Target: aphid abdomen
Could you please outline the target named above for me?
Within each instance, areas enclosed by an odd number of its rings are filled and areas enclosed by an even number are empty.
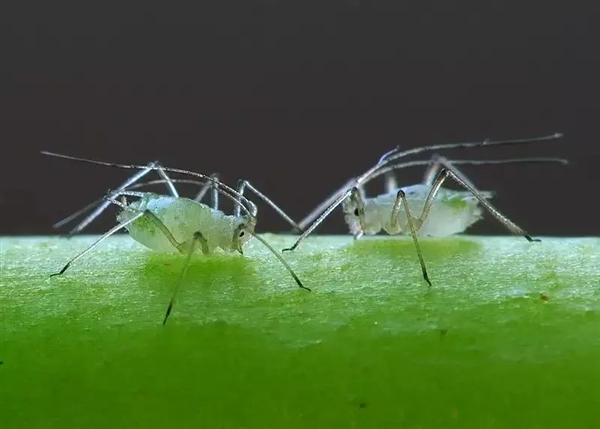
[[[476,199],[467,199],[457,198],[456,200],[444,201],[435,201],[432,205],[428,216],[418,232],[418,236],[445,237],[464,232],[470,226],[480,219],[482,211]]]
[[[457,191],[441,188],[437,194],[430,208],[429,214],[417,232],[418,236],[445,237],[463,232],[470,226],[480,219],[482,212],[477,199],[468,192]],[[431,188],[427,185],[421,184],[403,188],[407,198],[411,215],[416,219],[421,216],[427,197]],[[391,227],[391,214],[393,203],[388,196],[381,196],[377,197],[382,207],[386,206],[386,211],[381,212],[379,216],[383,216],[385,212],[389,213],[388,219],[382,217],[384,231],[393,234],[399,233]],[[404,209],[400,207],[398,214],[399,226],[402,234],[409,234],[409,227]],[[487,198],[491,198],[491,193],[481,193]]]
[[[199,231],[206,239],[210,254],[219,244],[220,232],[214,228],[218,222],[218,218],[223,218],[224,214],[205,205],[186,198],[151,194],[129,205],[127,210],[122,211],[118,216],[118,221],[123,221],[144,210],[150,210],[172,235],[175,240],[180,244],[193,241],[194,233]],[[179,252],[154,220],[148,216],[144,216],[134,222],[127,228],[132,238],[150,249],[161,252]],[[202,250],[198,247],[197,251]]]

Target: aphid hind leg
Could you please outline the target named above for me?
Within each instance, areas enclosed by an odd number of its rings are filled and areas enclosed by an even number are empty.
[[[116,199],[119,196],[129,195],[130,196],[141,197],[145,194],[143,192],[125,191],[118,191],[120,192],[110,194],[107,198],[109,202],[119,206],[123,209],[137,214],[142,213],[142,215],[152,221],[159,230],[160,230],[173,246],[173,247],[181,253],[187,253],[186,243],[179,243],[175,238],[171,232],[157,216],[149,210],[140,211],[124,204]],[[202,237],[201,243],[203,253],[206,254],[209,252],[206,240]]]
[[[412,215],[409,208],[405,193],[401,188],[397,193],[396,199],[393,206],[391,216],[391,224],[392,228],[400,231],[399,219],[398,218],[400,204],[404,207],[410,234],[414,244],[421,268],[423,277],[427,283],[431,286],[431,282],[429,278],[418,240],[417,235],[417,230],[421,227],[422,223],[421,219],[415,219]]]
[[[180,253],[187,253],[187,257],[183,268],[176,284],[163,321],[164,326],[172,310],[178,290],[186,274],[191,258],[199,243],[204,255],[210,254],[207,240],[200,231],[196,231],[192,239],[191,243],[186,242],[178,243],[171,232],[157,216],[149,210],[139,211],[134,217],[136,220],[141,217],[146,217],[150,219]],[[109,202],[117,205],[123,209],[132,211],[136,210],[115,199],[119,196],[129,195],[132,196],[141,197],[145,194],[143,192],[122,191],[110,194],[107,198]]]
[[[110,203],[101,199],[89,204],[66,218],[55,224],[54,227],[57,228],[68,223],[98,204],[101,203],[95,210],[69,232],[66,236],[70,237],[80,232],[99,216],[109,207]],[[156,161],[147,164],[146,168],[139,171],[133,175],[119,186],[115,191],[121,191],[134,184],[153,171],[157,171],[158,175],[164,180],[169,190],[173,196],[178,197],[179,195],[173,183],[160,164]]]
[[[445,180],[449,177],[472,194],[479,202],[483,206],[501,223],[510,231],[514,234],[521,235],[530,242],[538,242],[542,240],[533,238],[523,229],[510,220],[491,204],[475,187],[471,186],[469,181],[457,170],[451,164],[447,167],[443,168],[438,176],[432,185],[431,189],[427,197],[419,220],[423,223],[426,219],[431,208],[435,196]]]
[[[459,170],[451,161],[444,157],[438,154],[434,154],[430,160],[430,164],[427,169],[424,176],[423,183],[430,186],[433,184],[441,168],[445,168],[454,171],[456,175],[459,175],[465,183],[467,183],[472,189],[477,189],[475,185],[468,179],[466,175]]]
[[[70,266],[74,262],[82,257],[98,245],[107,238],[133,222],[144,216],[144,212],[140,212],[129,219],[117,225],[104,234],[90,246],[70,260],[58,273],[51,274],[51,276],[62,275]]]
[[[95,219],[107,208],[110,206],[110,202],[104,201],[104,197],[94,202],[79,210],[73,214],[57,223],[53,226],[56,228],[68,223],[98,204],[100,204],[93,212],[71,230],[67,235],[69,237],[73,236],[81,231]],[[153,170],[154,163],[149,163],[145,169],[137,172],[119,186],[116,191],[124,189],[132,185],[137,182]]]

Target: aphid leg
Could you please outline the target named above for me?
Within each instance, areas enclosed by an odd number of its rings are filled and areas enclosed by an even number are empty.
[[[303,231],[307,227],[337,199],[341,195],[347,191],[350,187],[354,185],[356,178],[351,178],[325,200],[321,203],[311,212],[302,219],[298,224]]]
[[[101,203],[96,209],[81,222],[69,232],[67,236],[70,237],[80,232],[102,213],[111,203],[107,201],[101,202],[105,199],[103,198],[90,204],[54,225],[55,229],[71,221],[98,204]],[[119,191],[131,186],[152,171],[156,170],[158,173],[165,181],[169,190],[173,196],[178,197],[179,195],[173,183],[162,167],[158,162],[151,162],[143,169],[132,176],[120,185],[115,191]]]
[[[211,191],[211,206],[214,210],[218,210],[219,204],[219,192],[218,185],[216,181],[211,181],[211,187],[210,185]],[[211,177],[216,176],[214,173]],[[218,177],[214,177],[215,179]]]
[[[156,161],[150,164],[156,169],[156,170],[159,176],[163,179],[164,179],[167,186],[172,196],[178,198],[179,194],[175,187],[173,182],[167,174],[165,170],[158,161]]]
[[[70,222],[93,207],[101,203],[101,205],[68,233],[68,237],[75,235],[82,230],[104,211],[111,204],[105,200],[104,196],[97,200],[91,203],[64,219],[53,225],[54,228],[58,228]],[[120,185],[116,190],[121,190],[133,184],[152,171],[153,163],[149,163],[146,168],[136,173]]]
[[[290,251],[294,251],[302,241],[316,229],[333,211],[349,197],[351,193],[351,189],[346,189],[338,195],[335,199],[317,218],[308,228],[304,230],[300,236],[296,241],[291,247],[282,249],[283,252]],[[356,183],[358,181],[353,179],[352,183]]]
[[[115,198],[127,195],[137,197],[143,197],[145,193],[132,191],[119,191],[109,194],[106,198],[108,202],[116,205],[125,210],[135,214],[136,217],[140,213],[152,221],[155,225],[165,236],[174,247],[181,253],[186,253],[183,248],[184,244],[177,241],[171,232],[157,216],[149,210],[141,211],[132,208]]]
[[[381,165],[384,165],[398,154],[399,146],[386,153],[381,157],[376,165],[372,167],[360,176],[347,181],[348,187],[340,189],[325,201],[332,204],[323,209],[326,206],[323,203],[303,220],[302,234],[291,247],[282,249],[283,252],[295,250],[301,242],[317,228],[332,212],[350,196],[352,191],[349,187],[354,187],[366,183],[371,175],[377,172]],[[308,224],[309,220],[316,219],[305,229],[304,225]]]
[[[239,217],[241,213],[242,204],[241,203],[241,199],[244,195],[245,189],[248,184],[247,180],[239,179],[237,183],[236,190],[237,194],[236,199],[236,203],[234,209],[234,216]],[[257,209],[255,205],[254,204],[250,210],[252,216],[256,217],[257,213]]]
[[[131,218],[117,225],[111,229],[103,235],[91,245],[83,251],[70,260],[58,273],[51,274],[51,277],[58,275],[62,275],[69,267],[73,263],[80,258],[90,251],[107,238],[117,232],[121,229],[132,223],[143,216],[144,216],[144,211],[135,215]]]
[[[430,186],[432,185],[442,167],[454,170],[455,174],[460,175],[465,183],[474,189],[477,189],[475,185],[467,178],[465,174],[460,171],[454,164],[446,158],[438,154],[434,154],[430,160],[430,164],[427,169],[425,173],[423,183]]]
[[[289,265],[281,255],[275,251],[275,249],[270,245],[261,237],[257,234],[251,231],[249,231],[251,235],[259,241],[281,262],[291,275],[299,287],[306,290],[310,292],[312,290],[305,286],[304,286],[298,277]]]
[[[219,175],[218,173],[214,173],[209,177],[213,180],[208,181],[202,186],[200,190],[197,194],[193,199],[194,201],[199,202],[204,198],[209,189],[213,189],[214,187],[218,187],[219,179]]]
[[[236,206],[234,210],[234,215],[239,216],[241,207],[241,198],[244,194],[245,189],[247,188],[260,198],[266,203],[274,210],[285,220],[290,224],[295,231],[300,233],[303,231],[298,224],[289,216],[277,205],[269,198],[252,185],[249,181],[245,180],[238,180],[237,188],[237,192],[240,198],[240,202]],[[254,212],[250,210],[252,215],[256,218],[256,206],[253,207]]]
[[[521,235],[530,242],[538,242],[542,240],[532,238],[528,233],[505,216],[488,201],[478,190],[471,186],[467,180],[463,177],[461,173],[456,170],[450,165],[442,170],[433,184],[428,196],[427,197],[419,220],[422,224],[426,220],[434,198],[446,178],[450,177],[456,182],[467,190],[500,222],[510,231],[514,234]]]
[[[399,207],[401,204],[404,208],[410,233],[414,244],[422,271],[423,277],[427,283],[431,286],[431,282],[429,278],[425,263],[420,248],[417,237],[417,230],[421,227],[422,223],[421,219],[415,219],[412,215],[409,208],[405,193],[401,188],[397,193],[397,196],[393,206],[391,217],[391,223],[393,228],[398,229],[399,225],[398,214],[399,216]]]
[[[47,151],[41,151],[42,154],[50,156],[98,165],[109,166],[115,168],[141,170],[148,169],[148,166],[133,164],[120,164],[94,160],[55,153]],[[249,206],[242,209],[250,215],[251,210],[255,210],[255,205],[245,197],[238,195],[237,191],[223,183],[217,181],[219,192],[228,198],[232,198],[237,197]],[[188,175],[202,180],[203,184],[208,180],[215,182],[209,176],[199,173],[183,169],[164,167],[154,167],[149,169],[155,170],[162,169],[166,172],[178,173]]]
[[[174,289],[171,299],[167,308],[165,316],[163,320],[163,325],[165,325],[169,316],[171,313],[177,293],[182,282],[187,272],[192,255],[197,247],[199,242],[202,246],[203,253],[208,253],[207,242],[204,236],[198,231],[194,233],[193,239],[189,246],[187,250],[187,257],[183,268]]]
[[[549,136],[531,139],[493,142],[489,141],[474,143],[462,143],[421,147],[401,152],[397,148],[383,155],[377,164],[358,177],[351,179],[304,218],[299,224],[304,231],[292,246],[282,251],[294,251],[304,239],[308,236],[350,195],[350,187],[358,184],[363,185],[375,178],[392,170],[431,164],[425,160],[419,160],[393,164],[392,161],[407,156],[429,151],[454,148],[485,146],[507,144],[527,143],[535,141],[553,140],[562,137],[562,134],[556,133]],[[568,160],[557,158],[539,158],[521,158],[501,160],[463,160],[455,161],[456,164],[475,165],[521,163],[556,163],[567,164]]]
[[[146,217],[151,220],[156,226],[167,238],[176,249],[181,253],[187,253],[187,257],[183,268],[176,284],[163,321],[164,326],[170,314],[178,291],[188,269],[191,257],[199,242],[204,255],[208,254],[209,250],[206,238],[198,230],[194,235],[191,243],[178,243],[172,233],[156,215],[149,210],[145,210],[137,213],[129,220],[121,224],[122,227],[142,217]],[[109,202],[119,206],[125,210],[134,211],[131,207],[129,207],[124,203],[117,200],[117,196],[123,196],[128,195],[140,197],[145,193],[140,192],[126,191],[119,191],[106,197]]]

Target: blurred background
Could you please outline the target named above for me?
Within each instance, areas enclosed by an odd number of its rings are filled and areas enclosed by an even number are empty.
[[[524,146],[448,151],[448,158],[494,159],[527,156],[555,156],[570,159],[570,165],[515,165],[463,168],[480,189],[496,191],[495,206],[534,235],[584,236],[600,234],[598,202],[600,147],[600,48],[600,3],[567,1],[425,2],[376,3],[359,1],[315,2],[120,2],[3,2],[1,20],[0,234],[56,234],[51,225],[120,184],[132,172],[41,156],[41,149],[105,161],[145,164],[156,159],[166,165],[209,174],[217,171],[228,184],[246,177],[298,221],[349,178],[371,167],[383,153],[400,144],[405,149],[427,144],[541,136],[558,132],[566,134],[561,140]],[[260,204],[258,231],[289,231],[287,224],[265,205]],[[340,208],[316,232],[347,233]],[[489,215],[469,231],[482,234],[507,234]],[[113,208],[85,231],[100,234],[115,224]],[[400,184],[420,182],[424,168],[401,170]],[[383,191],[382,181],[374,181],[367,189],[372,196]]]

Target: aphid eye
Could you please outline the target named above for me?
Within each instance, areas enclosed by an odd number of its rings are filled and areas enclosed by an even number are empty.
[[[246,231],[242,230],[239,235],[240,238],[244,236],[245,232]]]
[[[358,208],[356,208],[353,213],[355,217],[356,215],[357,217],[359,216],[359,212]]]

